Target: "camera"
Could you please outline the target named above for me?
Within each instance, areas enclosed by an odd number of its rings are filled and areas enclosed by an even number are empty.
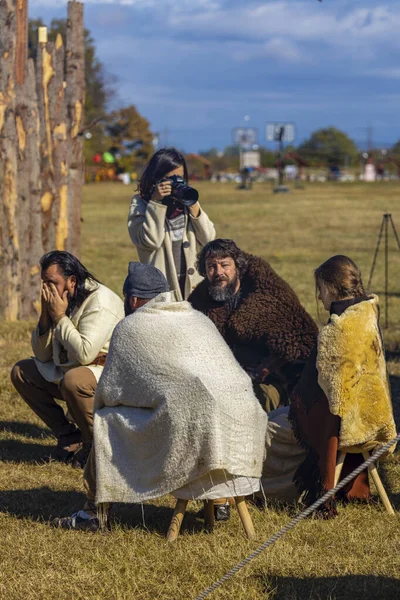
[[[166,179],[171,182],[172,188],[172,192],[170,198],[188,207],[192,206],[198,201],[199,195],[197,190],[189,186],[183,178],[176,175],[174,175]]]

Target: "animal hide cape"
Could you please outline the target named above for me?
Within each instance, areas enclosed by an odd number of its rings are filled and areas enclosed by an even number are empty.
[[[379,304],[377,296],[371,296],[369,299],[349,307],[340,316],[332,314],[329,322],[320,332],[318,342],[317,366],[318,372],[318,383],[327,396],[331,413],[341,418],[339,438],[339,447],[344,448],[371,442],[382,444],[394,438],[396,433],[382,341],[379,325]]]
[[[95,396],[94,439],[97,479],[96,502],[138,502],[168,494],[217,468],[235,476],[260,477],[262,470],[267,422],[267,417],[253,393],[251,380],[241,368],[216,328],[208,318],[192,308],[188,302],[170,302],[170,294],[162,294],[119,323],[115,329],[110,345],[109,354]]]
[[[248,264],[245,272],[241,276],[240,294],[242,298],[237,309],[229,313],[227,304],[211,300],[208,289],[209,285],[207,279],[200,283],[190,295],[189,300],[194,308],[206,314],[214,323],[244,368],[257,365],[269,355],[273,355],[287,363],[298,361],[306,361],[317,339],[318,330],[314,322],[302,306],[293,290],[272,268],[265,260],[249,254],[245,254]]]

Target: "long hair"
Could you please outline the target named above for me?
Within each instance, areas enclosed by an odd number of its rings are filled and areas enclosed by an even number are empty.
[[[42,272],[46,271],[51,265],[57,265],[63,276],[66,279],[71,276],[75,276],[76,280],[76,284],[73,298],[70,301],[68,306],[67,315],[71,313],[73,309],[81,306],[83,302],[92,292],[85,288],[85,283],[88,278],[98,283],[101,283],[93,274],[89,272],[77,258],[68,252],[55,250],[44,255],[40,260],[40,264]]]
[[[153,192],[154,186],[170,172],[182,166],[184,170],[184,179],[188,182],[188,172],[186,162],[184,156],[177,149],[170,147],[172,148],[162,148],[155,153],[147,164],[139,181],[138,190],[141,197],[147,202],[150,200]]]
[[[366,295],[363,283],[360,269],[353,260],[346,256],[342,255],[335,255],[319,266],[314,272],[316,291],[318,291],[320,283],[323,283],[331,295],[338,300],[350,297],[361,297]]]
[[[202,277],[206,277],[206,258],[216,258],[220,259],[228,257],[232,258],[239,273],[239,278],[241,278],[246,270],[248,265],[248,261],[245,254],[236,244],[233,240],[224,238],[218,238],[206,244],[198,255],[197,262],[197,268],[199,273]]]

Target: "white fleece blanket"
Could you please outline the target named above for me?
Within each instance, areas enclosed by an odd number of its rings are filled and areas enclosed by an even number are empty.
[[[95,395],[94,439],[97,476],[97,503],[110,502],[139,502],[170,493],[213,470],[222,469],[234,476],[261,477],[267,422],[267,417],[253,393],[250,378],[241,368],[213,323],[201,313],[194,310],[188,302],[170,302],[170,294],[162,294],[117,325],[110,344],[109,354]]]

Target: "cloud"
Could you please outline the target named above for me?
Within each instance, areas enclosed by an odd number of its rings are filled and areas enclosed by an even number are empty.
[[[228,140],[231,127],[242,123],[244,114],[251,114],[251,124],[262,129],[266,120],[294,120],[303,136],[313,128],[330,122],[351,132],[371,124],[383,128],[382,115],[389,122],[396,122],[399,72],[397,56],[400,50],[400,2],[396,0],[337,0],[320,3],[313,0],[173,0],[85,0],[85,23],[94,37],[99,58],[119,80],[119,96],[114,103],[135,103],[157,131],[166,125],[180,132],[180,144],[194,149],[209,144],[222,145]],[[62,17],[66,15],[65,1],[57,0],[33,0],[29,6],[30,14]],[[389,135],[386,127],[381,136]],[[202,140],[197,146],[196,135]]]

